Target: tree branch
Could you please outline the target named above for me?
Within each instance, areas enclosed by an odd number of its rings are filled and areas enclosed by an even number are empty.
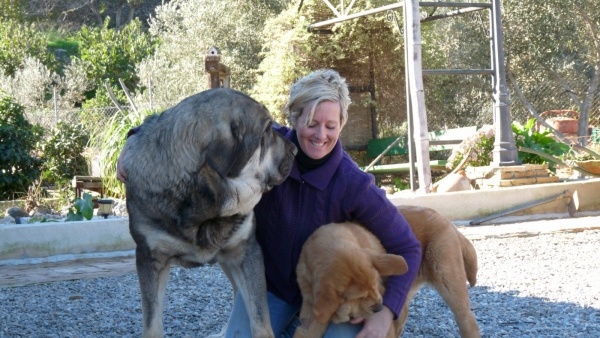
[[[582,103],[573,92],[569,85],[562,79],[558,73],[549,67],[544,65],[543,67],[554,76],[563,87],[565,91],[577,105],[581,110],[582,107]]]

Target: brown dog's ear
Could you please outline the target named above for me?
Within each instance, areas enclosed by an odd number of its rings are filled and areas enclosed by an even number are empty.
[[[380,276],[402,275],[408,271],[408,267],[406,262],[403,257],[398,255],[388,254],[378,254],[376,255],[372,255],[371,257],[373,265],[379,272]]]
[[[316,321],[322,324],[325,324],[329,322],[339,306],[340,302],[340,297],[337,293],[334,288],[327,286],[322,286],[316,293],[313,311]]]

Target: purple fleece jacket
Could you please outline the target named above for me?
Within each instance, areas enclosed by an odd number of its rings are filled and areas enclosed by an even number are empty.
[[[383,301],[398,317],[421,263],[421,246],[405,219],[386,196],[384,191],[376,186],[372,175],[362,172],[342,147],[339,139],[328,161],[318,168],[300,175],[296,161],[289,176],[283,183],[264,195],[255,209],[258,241],[263,251],[268,290],[280,298],[293,305],[300,306],[302,301],[295,270],[303,244],[318,227],[329,223],[355,220],[363,224],[379,238],[387,252],[400,255],[406,260],[409,270],[405,275],[389,277]],[[296,131],[285,127],[274,129],[291,140],[296,137]]]

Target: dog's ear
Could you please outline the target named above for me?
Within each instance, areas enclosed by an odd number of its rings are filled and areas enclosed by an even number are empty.
[[[408,271],[408,267],[406,262],[403,257],[398,255],[388,254],[378,254],[370,256],[373,264],[373,265],[378,271],[381,276],[402,275]]]
[[[325,324],[329,322],[339,306],[341,300],[339,296],[334,288],[329,286],[321,286],[315,293],[315,300],[313,310],[316,321],[322,324]]]

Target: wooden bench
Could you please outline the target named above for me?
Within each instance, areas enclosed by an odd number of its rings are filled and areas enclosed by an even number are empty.
[[[72,180],[72,186],[75,190],[76,197],[81,198],[84,190],[88,190],[97,192],[101,194],[101,197],[103,197],[103,186],[102,181],[100,177],[90,176],[74,176]]]
[[[471,126],[440,131],[429,132],[429,152],[452,150],[457,147],[464,139],[477,131],[478,126]],[[373,139],[368,142],[367,149],[367,158],[372,160],[376,158],[386,150],[399,137],[387,137],[389,138]],[[409,172],[410,168],[410,163],[401,163],[399,164],[376,165],[370,168],[367,172],[375,174],[385,174]],[[400,155],[404,155],[408,154],[408,137],[404,136],[399,142],[388,150],[384,156]],[[434,160],[429,162],[432,170],[446,170],[447,160]]]

